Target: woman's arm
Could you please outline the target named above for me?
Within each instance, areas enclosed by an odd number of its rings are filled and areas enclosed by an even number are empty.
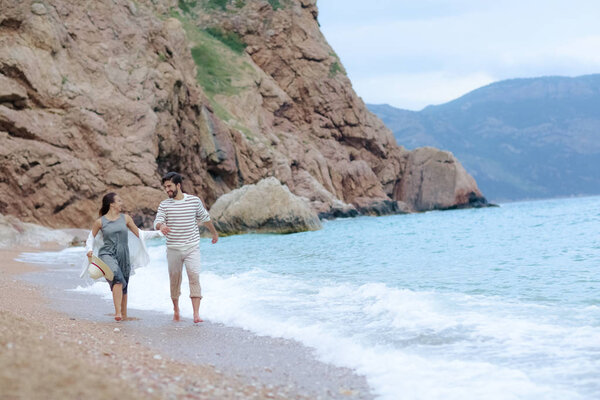
[[[140,236],[139,230],[137,226],[135,224],[133,220],[129,215],[125,214],[126,224],[129,229],[139,238]]]
[[[101,229],[102,225],[101,219],[99,217],[94,223],[92,227],[91,233],[93,238],[95,238],[99,230]],[[92,255],[92,250],[89,250],[87,254],[87,256],[89,259]]]

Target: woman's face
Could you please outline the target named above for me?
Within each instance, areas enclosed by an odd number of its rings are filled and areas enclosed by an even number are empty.
[[[113,203],[111,203],[110,208],[115,210],[115,211],[119,212],[122,210],[123,206],[123,202],[119,195],[115,195]]]

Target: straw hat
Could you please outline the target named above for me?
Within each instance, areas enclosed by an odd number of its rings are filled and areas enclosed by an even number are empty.
[[[94,255],[92,255],[90,263],[88,269],[88,273],[91,278],[96,279],[104,277],[110,281],[114,280],[114,274],[110,267],[98,257]]]

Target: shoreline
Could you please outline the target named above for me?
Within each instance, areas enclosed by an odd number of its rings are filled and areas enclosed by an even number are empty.
[[[112,398],[114,389],[129,383],[128,398],[195,398],[374,399],[365,378],[348,369],[325,364],[315,359],[312,350],[295,341],[256,335],[245,330],[207,321],[195,326],[191,321],[174,323],[168,314],[131,309],[129,314],[134,320],[117,323],[106,313],[112,311],[112,305],[100,298],[67,290],[76,278],[65,278],[59,266],[29,264],[14,260],[22,253],[60,250],[55,248],[22,248],[12,250],[0,249],[3,260],[0,264],[0,348],[11,350],[0,356],[0,387],[8,388],[8,398],[35,398],[35,393],[45,392],[43,398]],[[107,380],[98,380],[97,375],[83,372],[102,370]],[[43,387],[32,392],[31,377]],[[68,359],[77,364],[69,368]],[[26,346],[30,342],[35,342],[34,347]],[[10,324],[15,321],[15,330]]]

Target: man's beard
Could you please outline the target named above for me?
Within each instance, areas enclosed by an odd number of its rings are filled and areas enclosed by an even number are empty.
[[[171,198],[175,198],[178,194],[178,190],[176,189],[171,192],[168,192],[168,196]]]

